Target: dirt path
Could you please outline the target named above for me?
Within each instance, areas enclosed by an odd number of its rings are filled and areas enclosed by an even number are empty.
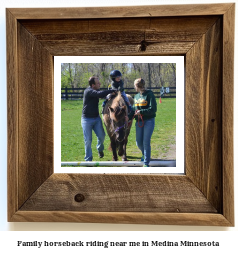
[[[167,150],[166,148],[167,152],[163,153],[161,157],[162,158],[166,160],[176,160],[176,136],[173,136],[171,139],[170,145],[171,144]]]
[[[167,160],[175,160],[176,158],[176,144],[172,144],[174,145],[171,145],[167,153],[163,154],[163,158],[165,158]]]

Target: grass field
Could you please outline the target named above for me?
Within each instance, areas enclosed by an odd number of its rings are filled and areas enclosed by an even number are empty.
[[[68,101],[61,101],[61,161],[84,161],[85,152],[84,151],[84,139],[81,124],[81,119],[83,100],[72,101],[68,100]],[[176,99],[167,99],[162,99],[162,103],[159,105],[159,99],[157,99],[157,115],[155,119],[155,127],[151,141],[151,159],[167,159],[171,149],[171,147],[175,147],[176,137]],[[127,148],[127,156],[128,160],[137,161],[141,159],[141,151],[137,148],[135,138],[135,121],[134,119],[129,137]],[[104,127],[106,135],[104,145],[105,149],[104,152],[105,156],[101,159],[99,159],[96,147],[97,139],[95,133],[93,133],[92,149],[93,151],[93,161],[111,161],[112,157],[112,152],[108,149],[110,140]],[[102,100],[99,101],[99,108],[101,112],[101,106]],[[175,157],[169,159],[176,159]]]

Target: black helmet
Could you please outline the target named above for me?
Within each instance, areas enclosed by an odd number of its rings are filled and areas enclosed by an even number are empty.
[[[112,72],[111,70],[110,77],[114,82],[115,80],[115,78],[120,76],[121,77],[122,76],[121,72],[117,70],[113,70]]]

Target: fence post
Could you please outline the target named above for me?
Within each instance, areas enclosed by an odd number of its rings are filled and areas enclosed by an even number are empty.
[[[68,99],[68,88],[66,86],[65,91],[65,95],[67,101]]]

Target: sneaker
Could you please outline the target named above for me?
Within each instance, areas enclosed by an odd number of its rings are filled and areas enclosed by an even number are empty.
[[[102,151],[103,152],[98,152],[98,154],[99,158],[103,158],[104,156],[104,152]]]
[[[141,158],[142,163],[144,160],[144,154]]]

